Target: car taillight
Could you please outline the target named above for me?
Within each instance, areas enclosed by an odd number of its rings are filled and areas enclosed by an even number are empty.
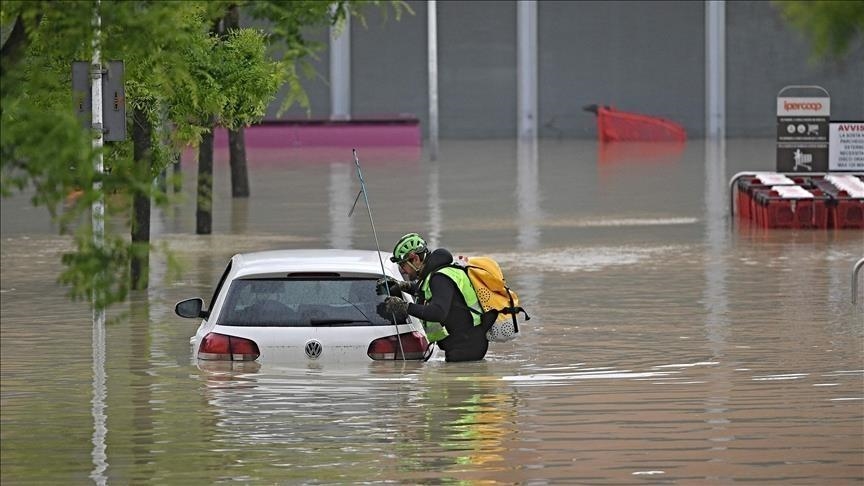
[[[427,350],[429,344],[425,336],[421,332],[414,332],[380,338],[373,341],[370,345],[367,352],[368,356],[374,360],[416,360],[423,359]],[[401,339],[401,349],[399,342]]]
[[[260,356],[259,348],[254,341],[247,339],[215,333],[208,333],[201,341],[198,352],[198,358],[205,360],[253,361]]]

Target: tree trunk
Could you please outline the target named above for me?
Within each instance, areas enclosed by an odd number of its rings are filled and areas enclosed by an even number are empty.
[[[196,220],[196,234],[211,234],[212,230],[212,189],[213,167],[213,127],[212,123],[210,131],[202,136],[202,140],[199,148],[198,165],[197,201]]]
[[[172,178],[173,186],[173,192],[177,194],[181,193],[183,188],[182,167],[182,153],[177,153],[175,157],[175,161],[172,165],[173,167],[173,174]]]
[[[232,190],[232,197],[237,198],[244,198],[249,197],[250,192],[246,159],[244,128],[241,127],[236,130],[229,130],[228,136],[229,140],[230,166]]]
[[[133,217],[131,227],[132,253],[130,260],[130,266],[131,288],[138,290],[147,288],[149,283],[150,211],[151,207],[149,184],[144,191],[135,190],[133,194]],[[133,159],[136,164],[134,171],[145,176],[149,182],[152,178],[151,170],[152,162],[152,143],[151,134],[152,128],[144,112],[136,108],[133,112]]]
[[[236,130],[229,130],[229,154],[231,178],[232,197],[237,198],[245,198],[250,196],[245,144],[244,129],[245,128],[241,127]],[[226,33],[239,28],[239,10],[237,5],[230,5],[225,15],[223,25]]]

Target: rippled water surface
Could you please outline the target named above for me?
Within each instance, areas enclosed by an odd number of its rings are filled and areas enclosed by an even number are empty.
[[[174,316],[173,303],[190,296],[208,296],[231,254],[259,249],[321,247],[375,248],[366,210],[346,216],[359,188],[351,157],[250,152],[252,198],[231,201],[226,162],[217,163],[213,235],[194,236],[195,162],[183,162],[185,201],[153,215],[154,240],[171,248],[184,267],[178,276],[168,271],[163,253],[152,254],[151,287],[111,311],[105,329],[93,326],[88,304],[67,302],[56,280],[60,254],[71,246],[23,196],[2,201],[2,429],[2,484],[140,484],[445,483],[618,484],[675,483],[862,484],[864,476],[864,294],[854,306],[850,294],[852,265],[864,255],[864,231],[770,231],[730,221],[728,181],[738,170],[772,170],[773,141],[732,139],[723,148],[692,141],[681,151],[629,146],[599,149],[594,142],[549,140],[532,147],[506,141],[444,141],[437,163],[422,155],[359,150],[379,238],[385,250],[404,232],[419,231],[458,254],[490,254],[498,260],[532,316],[516,342],[492,345],[485,362],[372,363],[355,366],[201,365],[192,360],[189,340],[198,323]]]

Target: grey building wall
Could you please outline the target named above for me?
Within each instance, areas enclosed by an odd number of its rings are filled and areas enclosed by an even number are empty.
[[[803,34],[787,25],[777,10],[768,2],[727,2],[727,75],[727,133],[733,136],[776,136],[776,95],[784,87],[790,85],[819,85],[828,90],[831,96],[831,118],[835,120],[864,120],[864,43],[859,40],[843,61],[816,61],[812,59],[810,44]]]
[[[365,28],[358,22],[353,22],[351,35],[352,63],[352,114],[357,115],[406,113],[421,117],[421,124],[425,128],[428,111],[427,49],[426,2],[408,2],[416,15],[405,14],[398,22],[391,13],[385,19],[377,8],[365,8],[367,23]]]
[[[597,136],[594,116],[582,110],[583,105],[594,103],[609,104],[620,109],[661,116],[683,124],[692,138],[705,135],[705,4],[700,1],[545,1],[538,2],[538,90],[539,132],[542,137],[591,138]],[[807,38],[784,22],[777,10],[767,1],[731,1],[726,3],[726,124],[729,137],[774,137],[776,94],[784,85],[820,84],[832,94],[832,119],[864,119],[864,42],[859,41],[844,61],[813,62]],[[509,1],[438,1],[439,119],[441,138],[510,138],[516,134],[516,4]],[[352,115],[409,113],[419,117],[425,137],[428,125],[427,3],[409,1],[414,13],[396,21],[391,13],[386,21],[377,8],[365,8],[367,27],[352,23]],[[326,47],[313,62],[323,79],[305,82],[313,116],[329,116],[328,55]],[[309,37],[327,44],[327,31],[311,31]],[[295,107],[282,117],[305,115],[305,111]],[[268,113],[268,119],[275,119],[277,101]]]
[[[596,137],[596,121],[594,115],[583,111],[582,106],[593,103],[607,104],[622,110],[634,111],[667,118],[681,123],[692,133],[702,134],[704,125],[704,10],[702,2],[658,1],[634,2],[539,2],[538,14],[539,72],[539,117],[541,124],[541,136]]]

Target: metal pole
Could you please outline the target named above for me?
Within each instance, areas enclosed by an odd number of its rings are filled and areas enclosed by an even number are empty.
[[[517,53],[518,115],[518,138],[537,138],[537,85],[538,75],[537,52],[537,2],[533,0],[520,0],[517,4],[517,36],[518,40]]]
[[[94,133],[92,145],[95,153],[94,166],[96,177],[93,188],[98,193],[101,189],[102,183],[100,178],[103,172],[103,156],[102,151],[104,139],[103,126],[102,80],[101,49],[101,17],[99,11],[100,1],[97,0],[93,21],[94,35],[92,43],[93,51],[91,63],[92,126]],[[94,244],[98,247],[102,246],[104,238],[104,200],[100,197],[91,205]]]
[[[93,381],[92,414],[94,422],[92,461],[94,466],[90,476],[99,485],[108,484],[104,473],[107,469],[106,438],[107,432],[105,409],[105,400],[107,393],[105,367],[105,311],[100,302],[99,289],[94,289],[92,297],[93,314],[92,345]],[[92,188],[99,196],[91,205],[93,244],[98,248],[104,245],[104,200],[101,194],[103,167],[103,123],[101,41],[101,25],[100,0],[96,0],[93,19],[93,30],[91,70],[92,128],[95,133],[93,140],[95,181]]]
[[[864,264],[864,257],[855,263],[852,270],[852,279],[851,284],[852,300],[851,298],[853,304],[857,304],[858,274]]]
[[[725,14],[725,0],[706,0],[705,5],[705,29],[706,35],[705,50],[706,62],[705,81],[706,103],[706,138],[725,138]]]
[[[431,160],[437,160],[439,148],[438,72],[437,47],[437,4],[436,0],[429,0],[427,4],[427,18],[428,22],[427,26],[428,70],[428,78],[429,92],[428,96],[429,108],[429,128],[430,156]]]
[[[351,41],[350,37],[351,29],[350,15],[347,15],[341,27],[341,31],[337,31],[335,26],[331,26],[330,31],[330,84],[331,106],[331,118],[338,119],[349,119],[351,115]]]

